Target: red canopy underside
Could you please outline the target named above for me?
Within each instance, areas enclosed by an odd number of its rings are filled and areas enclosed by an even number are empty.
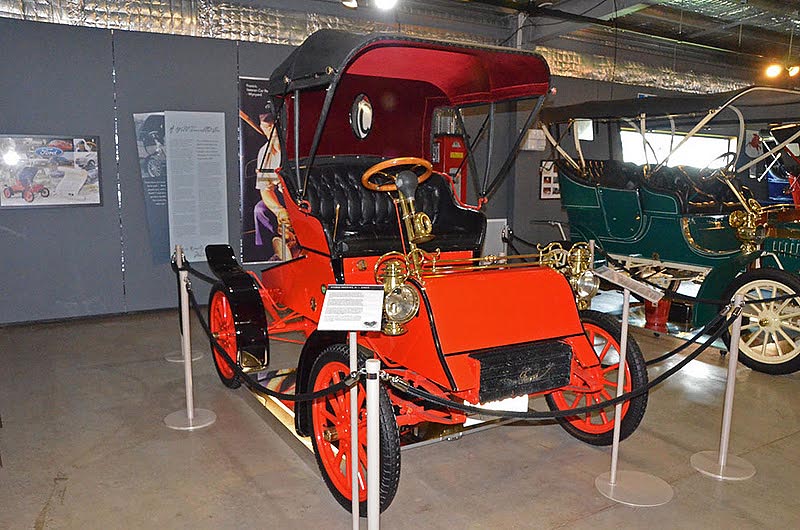
[[[427,44],[424,48],[411,45],[407,42],[380,41],[371,47],[365,48],[347,67],[345,75],[350,74],[429,82],[438,87],[450,101],[451,106],[457,106],[543,95],[549,89],[549,72],[546,64],[540,56],[491,49],[465,48],[455,51],[451,48],[438,47]]]

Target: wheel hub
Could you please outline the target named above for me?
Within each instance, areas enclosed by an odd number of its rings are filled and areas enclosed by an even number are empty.
[[[776,331],[781,328],[781,321],[780,316],[771,311],[765,311],[760,314],[758,318],[758,322],[759,326],[763,329],[771,332]]]
[[[339,435],[337,427],[327,428],[323,433],[323,438],[326,442],[331,443],[335,442],[339,440]]]

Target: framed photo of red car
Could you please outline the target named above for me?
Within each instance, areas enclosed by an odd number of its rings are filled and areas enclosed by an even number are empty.
[[[543,200],[552,199],[560,199],[560,190],[558,174],[553,160],[543,160],[540,164],[540,191],[539,198]]]
[[[101,178],[99,148],[99,136],[86,135],[0,135],[0,208],[23,208],[101,205]]]

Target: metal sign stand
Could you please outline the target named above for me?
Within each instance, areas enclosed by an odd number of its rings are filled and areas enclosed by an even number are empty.
[[[669,502],[673,496],[673,489],[666,481],[649,474],[636,471],[617,471],[623,404],[617,403],[615,409],[611,465],[610,472],[603,473],[596,478],[595,483],[596,487],[604,496],[622,504],[641,507],[658,506]],[[624,294],[617,388],[617,396],[624,394],[624,384],[628,335],[628,324],[630,304],[630,291],[626,286]]]
[[[358,366],[357,331],[373,331],[380,328],[383,311],[384,288],[379,285],[332,284],[327,286],[317,329],[325,331],[347,331],[349,346],[349,370],[356,373]],[[380,362],[376,360],[366,360],[368,379],[366,385],[367,443],[367,496],[367,520],[369,530],[379,530],[380,502],[379,479],[380,475],[379,436],[379,403],[378,399]],[[360,526],[359,480],[358,399],[358,384],[350,388],[350,449],[349,460],[351,479],[351,509],[353,530],[358,530]],[[358,311],[339,311],[344,306]]]
[[[358,400],[357,396],[358,390],[358,385],[354,385],[350,390],[350,419],[351,451],[349,456],[351,471],[351,500],[352,526],[353,530],[359,530],[360,524],[358,467]],[[351,373],[357,371],[357,334],[354,330],[349,333],[349,339],[350,369]]]
[[[179,280],[181,323],[181,343],[184,366],[186,402],[186,411],[180,410],[167,415],[164,419],[165,424],[170,428],[177,430],[194,430],[209,426],[216,421],[216,414],[209,410],[199,408],[195,410],[193,400],[192,364],[189,311],[189,297],[187,289],[189,285],[188,273],[186,270],[179,270]],[[176,264],[182,269],[184,260],[184,255],[180,246],[176,246]]]
[[[736,370],[738,363],[738,358],[742,316],[741,311],[734,323],[731,333],[731,345],[728,360],[727,380],[724,404],[719,451],[704,451],[696,453],[691,457],[690,462],[693,468],[705,475],[721,480],[732,480],[739,481],[748,479],[755,475],[756,471],[751,463],[737,456],[728,454],[734,393]],[[743,304],[743,297],[740,293],[734,299],[735,308],[741,308]]]

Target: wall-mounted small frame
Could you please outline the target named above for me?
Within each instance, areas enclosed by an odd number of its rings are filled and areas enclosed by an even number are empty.
[[[539,198],[543,200],[554,199],[560,199],[560,188],[558,174],[553,160],[543,160],[540,164],[540,191]]]
[[[76,135],[0,135],[0,208],[22,208],[101,205],[101,184],[99,148],[98,136]]]
[[[354,135],[361,140],[365,139],[369,134],[372,128],[373,122],[373,110],[369,97],[362,93],[356,97],[351,108],[350,117],[350,122]]]

